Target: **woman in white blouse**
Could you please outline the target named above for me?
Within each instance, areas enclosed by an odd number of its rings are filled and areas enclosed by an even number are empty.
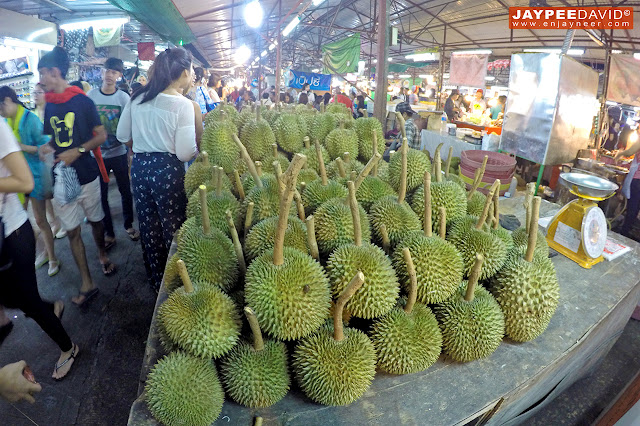
[[[193,81],[192,60],[190,53],[181,48],[171,48],[160,54],[154,62],[154,70],[148,84],[135,93],[123,111],[117,128],[117,139],[124,143],[131,143],[134,154],[131,169],[133,190],[140,228],[144,262],[150,283],[155,290],[159,290],[169,250],[174,234],[186,219],[187,198],[183,185],[185,169],[184,162],[190,161],[196,154],[196,131],[194,123],[194,108],[191,101],[182,96],[183,90]]]

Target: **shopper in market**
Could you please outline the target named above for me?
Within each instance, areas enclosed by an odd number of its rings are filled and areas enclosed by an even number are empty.
[[[446,114],[449,121],[452,122],[459,118],[460,109],[456,105],[457,100],[460,96],[458,89],[453,89],[450,94],[445,103],[444,110]]]
[[[116,272],[116,266],[110,260],[106,252],[104,240],[103,213],[100,197],[100,172],[96,159],[90,155],[90,151],[98,149],[107,139],[107,132],[102,124],[94,103],[79,89],[69,86],[65,79],[69,66],[69,60],[66,50],[57,47],[41,58],[38,65],[42,84],[46,92],[47,105],[45,111],[44,133],[53,136],[50,144],[40,148],[41,155],[55,153],[57,163],[54,169],[55,174],[53,202],[63,226],[68,233],[71,249],[81,276],[81,285],[79,294],[71,299],[76,305],[82,306],[95,296],[99,291],[91,277],[88,266],[84,244],[81,235],[81,226],[85,219],[90,224],[103,274],[108,277]]]
[[[408,142],[408,147],[414,149],[420,149],[421,142],[420,137],[420,133],[412,117],[416,113],[407,102],[402,102],[396,105],[396,112],[400,112],[405,121],[405,131]],[[383,155],[383,159],[389,162],[390,155],[390,151],[398,151],[402,146],[402,132],[398,132],[397,138],[392,142]]]
[[[302,89],[301,91],[298,95],[298,103],[302,103],[300,101],[300,97],[302,94],[306,94],[307,96],[308,103],[314,103],[315,99],[315,97],[314,93],[310,90],[310,86],[309,83],[305,83],[302,85]]]
[[[39,268],[48,262],[48,276],[54,276],[59,272],[60,263],[55,253],[54,242],[54,235],[46,215],[46,200],[51,198],[51,170],[40,158],[38,154],[39,147],[48,143],[51,138],[43,134],[43,125],[35,114],[27,109],[18,99],[17,95],[9,86],[1,86],[0,91],[0,113],[7,121],[24,154],[34,180],[34,188],[26,197],[26,204],[31,202],[34,216],[41,233],[45,249],[35,260],[35,267]]]
[[[101,145],[101,152],[107,173],[112,171],[115,178],[121,199],[124,223],[124,228],[129,238],[133,241],[139,240],[139,233],[133,226],[134,215],[133,210],[133,199],[130,186],[127,153],[127,146],[117,140],[116,133],[118,124],[122,111],[130,99],[129,94],[117,89],[116,85],[123,75],[124,67],[122,60],[112,57],[105,61],[102,72],[103,80],[100,89],[92,89],[87,96],[94,102],[98,111],[101,121],[107,132],[107,141]],[[103,220],[105,248],[108,250],[116,244],[116,240],[108,198],[109,184],[100,178],[101,200],[104,216]]]
[[[302,92],[301,92],[298,97],[298,104],[300,104],[307,105],[309,101],[306,93]]]
[[[132,139],[134,155],[131,168],[133,188],[140,228],[144,262],[150,284],[157,292],[160,287],[167,258],[174,234],[186,219],[187,198],[183,185],[185,169],[183,163],[191,160],[197,154],[194,109],[192,103],[181,94],[191,82],[192,56],[182,48],[170,48],[156,57],[154,73],[148,84],[134,95],[123,111],[116,135],[121,142],[129,144]]]
[[[202,116],[208,112],[214,109],[216,105],[213,101],[209,95],[209,89],[204,85],[205,79],[204,75],[206,71],[201,67],[194,68],[195,78],[195,82],[194,86],[190,92],[193,92],[193,96],[186,96],[193,100],[199,105]]]
[[[59,346],[61,353],[55,365],[52,377],[57,380],[64,378],[69,372],[79,351],[78,345],[74,345],[59,320],[65,308],[61,300],[51,303],[43,301],[39,295],[35,270],[33,266],[35,259],[35,237],[26,212],[20,203],[16,193],[30,193],[34,188],[34,181],[27,163],[12,130],[4,120],[0,120],[0,215],[2,219],[3,242],[0,254],[0,304],[6,308],[20,309],[26,316],[35,320],[45,333]],[[2,309],[0,321],[6,322],[7,318]]]
[[[615,157],[616,161],[622,157],[626,157],[635,156],[630,166],[629,171],[623,184],[622,191],[624,196],[628,199],[626,215],[620,231],[621,234],[631,238],[631,231],[633,227],[638,221],[638,215],[640,211],[640,141],[636,141],[632,146],[625,150],[617,153]]]
[[[499,114],[504,114],[504,111],[506,103],[507,97],[504,95],[502,95],[497,98],[497,104],[494,106],[490,108],[490,115],[492,120],[496,120],[502,116]]]
[[[217,91],[217,87],[219,83],[220,80],[216,78],[216,76],[210,73],[207,85],[209,97],[210,97],[213,103],[213,110],[221,101]]]

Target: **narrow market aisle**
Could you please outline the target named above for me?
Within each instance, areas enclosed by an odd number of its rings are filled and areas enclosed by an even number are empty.
[[[118,273],[109,278],[102,275],[89,225],[83,225],[82,231],[91,273],[101,292],[83,309],[72,304],[71,297],[76,295],[80,284],[78,272],[72,257],[67,239],[56,240],[56,251],[62,263],[61,272],[50,279],[45,266],[37,271],[40,293],[47,300],[63,299],[66,306],[62,322],[71,337],[80,347],[80,355],[74,364],[70,375],[61,382],[54,381],[51,376],[59,351],[57,347],[33,320],[24,317],[21,311],[7,311],[14,323],[14,329],[0,347],[0,365],[25,359],[32,369],[36,378],[43,388],[34,405],[23,402],[12,405],[0,399],[0,424],[13,426],[32,425],[126,425],[130,406],[137,394],[138,379],[156,295],[147,284],[139,241],[132,242],[122,228],[122,215],[120,197],[113,179],[110,188],[110,202],[118,243],[109,251],[110,259],[118,265]]]

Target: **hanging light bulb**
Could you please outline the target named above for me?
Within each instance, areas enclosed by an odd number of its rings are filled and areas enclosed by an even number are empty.
[[[257,28],[261,25],[263,17],[263,10],[261,5],[258,0],[253,0],[245,6],[243,13],[244,18],[248,26],[252,28]]]

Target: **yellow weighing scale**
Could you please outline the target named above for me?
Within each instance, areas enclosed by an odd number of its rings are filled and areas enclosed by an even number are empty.
[[[607,238],[607,223],[604,213],[598,206],[597,201],[602,201],[612,196],[619,187],[615,184],[600,177],[583,173],[561,173],[558,182],[569,188],[570,192],[579,198],[568,203],[554,216],[548,227],[546,238],[550,247],[587,269],[604,260],[602,255]]]

